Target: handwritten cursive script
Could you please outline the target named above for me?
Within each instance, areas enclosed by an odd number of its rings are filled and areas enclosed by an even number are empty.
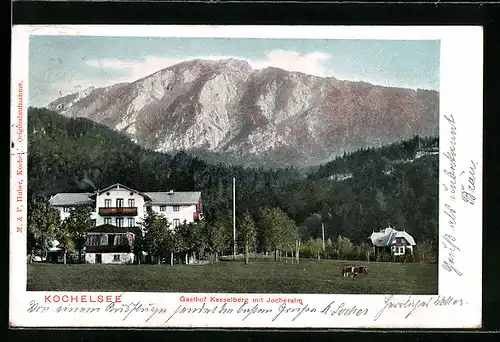
[[[378,311],[374,318],[374,321],[377,321],[387,309],[395,309],[393,308],[402,309],[411,309],[406,313],[405,318],[407,318],[415,312],[417,308],[424,307],[428,307],[432,299],[432,297],[426,301],[418,300],[412,300],[410,296],[405,300],[395,300],[393,295],[387,297],[384,301],[385,304],[380,311]]]
[[[191,307],[185,305],[181,305],[177,307],[174,311],[171,316],[169,316],[165,322],[166,323],[171,320],[174,316],[183,315],[195,316],[204,315],[227,314],[237,314],[241,316],[243,321],[249,317],[253,315],[259,315],[261,316],[269,314],[273,312],[273,310],[268,308],[263,308],[257,303],[252,306],[249,304],[242,304],[239,308],[235,310],[228,308],[227,309],[225,303],[218,311],[219,305],[207,305],[203,302],[201,306]]]
[[[307,304],[302,306],[288,306],[284,303],[282,303],[278,308],[278,314],[272,318],[272,321],[274,321],[283,314],[285,316],[287,316],[287,314],[292,314],[296,313],[292,319],[292,321],[294,321],[300,316],[304,313],[308,313],[309,312],[313,313],[317,312],[315,308],[310,308]]]
[[[466,185],[461,185],[461,197],[464,202],[474,205],[476,200],[475,192],[476,188],[476,175],[477,163],[472,160],[469,163],[468,170],[461,173],[461,176],[466,175],[467,178]]]
[[[448,223],[449,227],[452,231],[455,231],[456,221],[456,212],[449,204],[445,204],[445,208],[444,213],[449,219]]]
[[[335,301],[333,301],[327,305],[320,313],[326,314],[330,314],[330,316],[364,316],[368,314],[368,309],[364,308],[357,308],[355,305],[351,307],[347,305],[343,302],[335,306]]]
[[[34,300],[31,300],[26,311],[31,314],[43,314],[50,313],[76,315],[85,315],[94,314],[112,316],[116,316],[122,321],[130,320],[148,322],[154,317],[162,319],[166,324],[174,318],[183,321],[200,321],[235,316],[243,322],[253,315],[259,322],[283,320],[293,322],[306,316],[315,315],[331,317],[333,319],[340,318],[373,317],[374,322],[390,311],[401,311],[405,319],[415,314],[415,312],[433,307],[461,306],[465,304],[462,299],[449,296],[433,296],[423,299],[390,295],[384,298],[383,306],[377,310],[344,301],[332,301],[326,305],[314,306],[306,304],[283,302],[279,304],[269,305],[258,303],[237,304],[235,303],[211,304],[204,301],[187,303],[183,302],[174,309],[162,307],[154,303],[145,303],[138,301],[123,303],[117,302],[107,303],[58,303],[42,304]]]
[[[414,299],[413,300],[411,296],[406,298],[400,299],[395,299],[393,294],[384,299],[384,305],[376,314],[373,321],[377,321],[385,312],[396,309],[397,310],[404,310],[404,318],[406,319],[416,312],[418,310],[425,309],[430,307],[455,306],[463,306],[463,300],[458,298],[454,298],[450,296],[445,296],[431,297],[426,300]]]
[[[455,120],[452,114],[449,118],[446,114],[444,117],[450,125],[450,146],[448,151],[444,152],[444,156],[448,159],[448,168],[444,168],[444,174],[448,177],[449,181],[449,185],[444,184],[445,190],[450,192],[450,197],[453,201],[455,198],[457,180],[456,173],[456,158],[457,156],[456,149],[457,129]]]
[[[131,314],[135,312],[149,315],[145,321],[146,323],[153,317],[157,314],[164,314],[168,311],[164,308],[157,307],[154,303],[144,304],[140,301],[128,303],[118,304],[113,302],[106,306],[106,312],[114,314],[122,314],[123,316],[122,321],[125,321]]]
[[[443,260],[442,266],[445,270],[449,272],[453,272],[459,276],[462,276],[462,273],[456,268],[455,263],[455,252],[460,250],[456,243],[456,238],[452,235],[448,234],[444,234],[443,239],[444,241],[442,242],[443,246],[447,251],[448,255],[447,259]]]

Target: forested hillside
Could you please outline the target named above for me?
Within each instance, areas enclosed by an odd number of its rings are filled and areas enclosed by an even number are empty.
[[[376,149],[368,149],[345,155],[318,167],[305,177],[302,170],[290,167],[274,170],[217,164],[211,164],[182,152],[172,156],[143,149],[123,135],[104,126],[83,118],[67,118],[45,109],[30,108],[28,112],[29,138],[28,164],[29,196],[49,196],[59,192],[88,192],[116,183],[120,183],[142,191],[202,191],[205,215],[208,222],[223,214],[231,215],[232,201],[232,178],[236,177],[236,203],[238,217],[248,210],[251,215],[256,215],[261,207],[280,207],[301,229],[301,236],[306,240],[320,236],[322,220],[325,225],[327,238],[335,241],[339,234],[359,243],[364,242],[373,231],[386,227],[389,223],[398,229],[404,229],[412,234],[417,241],[435,241],[437,237],[438,205],[438,142],[436,138],[418,138]]]

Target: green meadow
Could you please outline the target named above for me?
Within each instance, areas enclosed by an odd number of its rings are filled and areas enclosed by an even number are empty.
[[[436,294],[438,289],[438,264],[371,262],[355,262],[355,266],[368,266],[368,275],[363,274],[353,278],[346,278],[341,275],[341,267],[353,262],[325,260],[301,260],[299,264],[261,260],[255,260],[246,265],[239,261],[221,261],[215,264],[183,265],[153,265],[147,264],[135,265],[79,264],[52,264],[38,263],[28,264],[27,291],[76,291],[161,292],[257,293],[380,294]]]

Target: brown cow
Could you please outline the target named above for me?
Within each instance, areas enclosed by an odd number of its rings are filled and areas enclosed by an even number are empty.
[[[361,273],[364,273],[366,276],[368,273],[367,268],[363,266],[359,266],[361,267],[355,267],[354,270],[354,276],[356,276]]]
[[[344,266],[342,269],[343,278],[344,277],[352,277],[354,274],[354,266]]]

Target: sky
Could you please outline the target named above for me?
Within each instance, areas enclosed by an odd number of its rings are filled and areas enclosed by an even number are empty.
[[[140,37],[59,36],[31,36],[29,58],[29,105],[39,107],[45,106],[59,97],[82,90],[90,86],[101,87],[121,82],[131,82],[174,64],[190,59],[201,58],[211,59],[234,58],[247,60],[253,68],[258,69],[272,66],[291,71],[297,71],[318,76],[332,76],[342,80],[363,81],[378,85],[439,90],[439,77],[440,45],[438,40],[358,40],[292,39],[204,38]]]

